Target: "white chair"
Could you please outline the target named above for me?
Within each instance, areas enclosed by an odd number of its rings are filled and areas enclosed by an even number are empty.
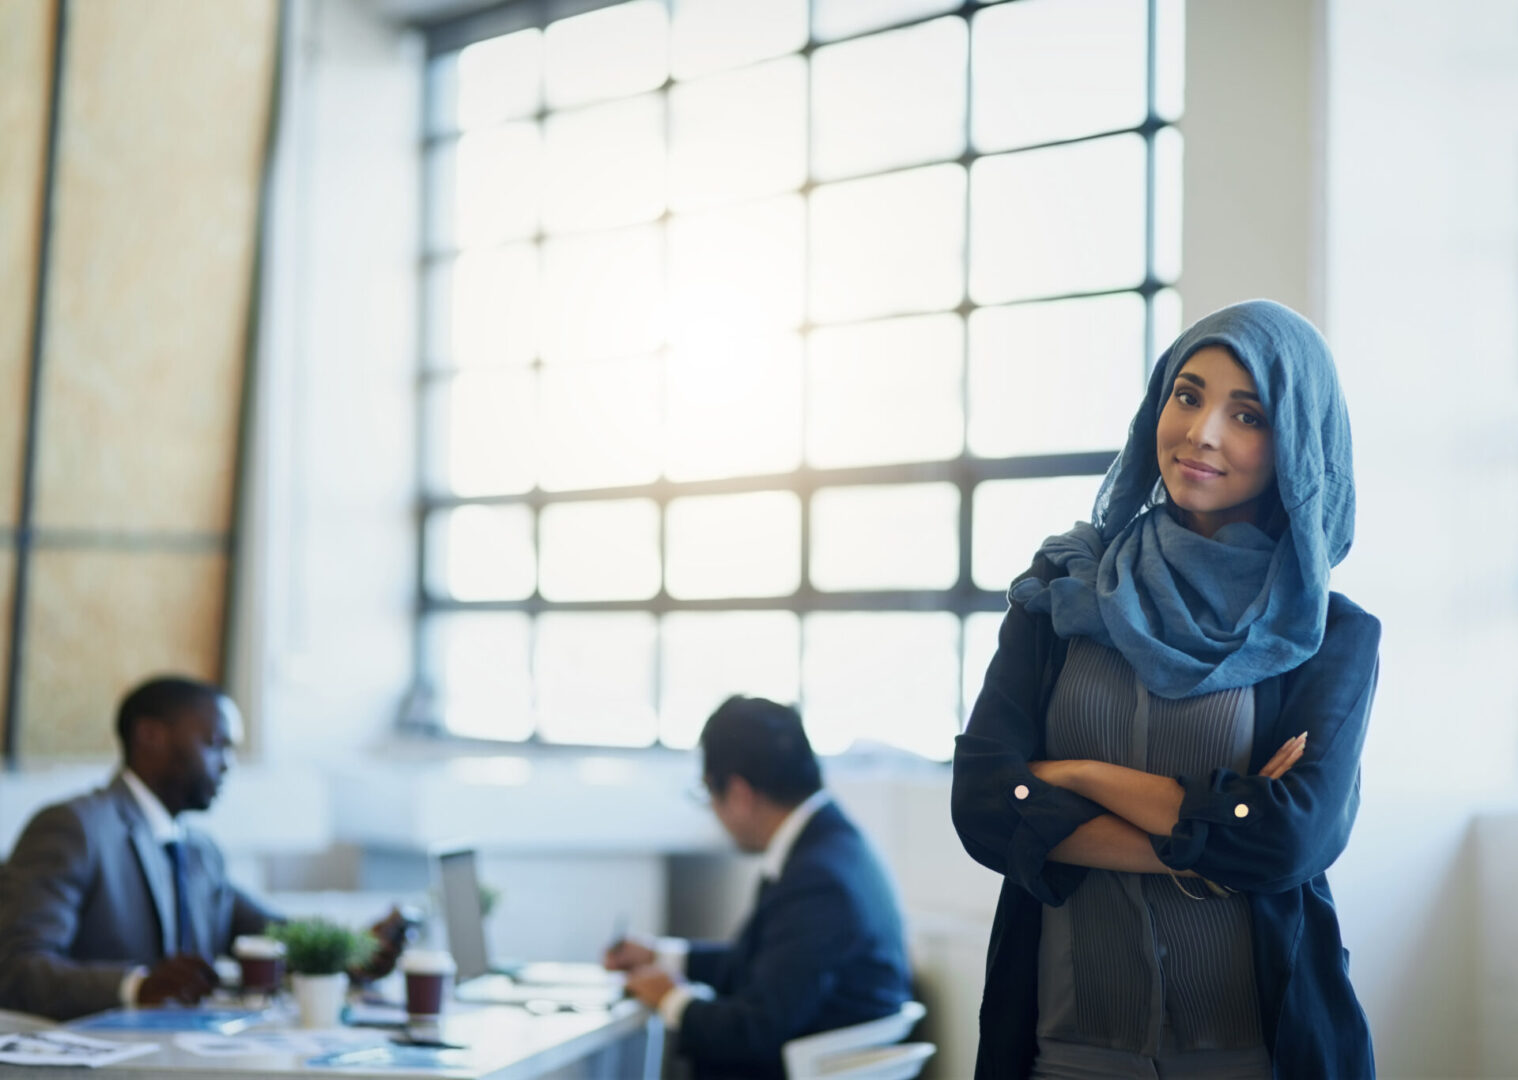
[[[918,1075],[937,1047],[930,1043],[900,1044],[925,1014],[924,1005],[910,1000],[896,1014],[877,1020],[794,1039],[784,1044],[782,1052],[787,1080],[910,1080]]]

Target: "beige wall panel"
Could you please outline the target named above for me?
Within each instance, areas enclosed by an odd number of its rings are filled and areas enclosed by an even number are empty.
[[[108,754],[115,750],[112,722],[115,704],[128,687],[152,674],[174,672],[209,679],[217,677],[227,559],[219,554],[43,549],[32,554],[21,692],[19,751],[29,759]]]
[[[259,188],[277,28],[277,0],[74,0],[69,9],[55,210],[55,229],[41,390],[37,522],[44,527],[223,532],[230,522],[237,425]]]
[[[0,3],[0,132],[4,132],[0,161],[0,527],[14,524],[18,515],[35,281],[48,119],[54,0],[5,0]]]

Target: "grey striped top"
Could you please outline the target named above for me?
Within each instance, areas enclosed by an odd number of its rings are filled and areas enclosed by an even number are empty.
[[[1039,960],[1039,1036],[1141,1054],[1255,1047],[1263,1042],[1253,964],[1251,912],[1243,895],[1216,898],[1195,878],[1181,881],[1202,901],[1185,896],[1170,877],[1092,870],[1063,906],[1044,908]],[[1046,715],[1050,759],[1095,759],[1163,775],[1206,774],[1221,766],[1247,772],[1254,725],[1254,693],[1249,687],[1175,701],[1151,696],[1121,654],[1083,638],[1074,638]]]

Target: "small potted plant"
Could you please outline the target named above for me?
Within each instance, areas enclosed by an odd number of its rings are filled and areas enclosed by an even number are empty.
[[[369,934],[353,930],[321,918],[292,920],[272,927],[268,934],[285,945],[285,957],[303,1028],[329,1028],[338,1026],[348,986],[348,970],[364,965],[373,947],[373,939]]]

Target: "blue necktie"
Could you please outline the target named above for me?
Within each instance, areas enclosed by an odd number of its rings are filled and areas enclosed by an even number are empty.
[[[176,953],[193,955],[196,951],[190,918],[183,850],[181,843],[177,841],[171,841],[163,845],[172,869],[176,908]]]

